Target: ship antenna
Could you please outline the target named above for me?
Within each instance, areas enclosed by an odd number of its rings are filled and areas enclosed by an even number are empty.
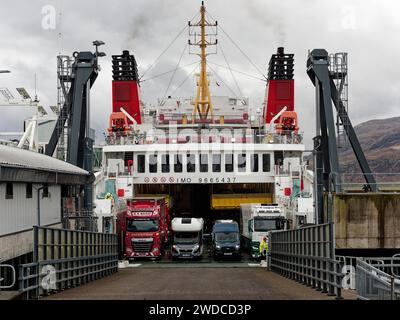
[[[195,38],[193,41],[189,39],[189,46],[197,46],[200,48],[200,52],[194,53],[200,56],[201,60],[201,68],[200,72],[197,76],[197,92],[195,100],[193,101],[194,107],[192,118],[192,123],[195,122],[196,113],[198,112],[201,122],[205,122],[210,112],[212,121],[214,116],[207,71],[207,57],[210,53],[206,51],[207,46],[217,46],[217,39],[207,41],[206,36],[216,36],[216,33],[206,31],[206,28],[214,27],[217,28],[217,21],[212,22],[206,21],[206,11],[203,0],[200,10],[200,21],[194,25],[189,22],[189,35]],[[196,32],[192,33],[190,27],[200,27],[200,40],[197,40],[198,35]]]
[[[62,0],[59,0],[59,13],[58,17],[59,21],[58,20],[59,30],[58,36],[59,44],[59,54],[60,56],[63,49],[62,44],[63,40],[62,25],[62,11],[63,7]]]
[[[34,76],[34,84],[35,100],[33,101],[38,102],[37,89],[37,75],[35,71]]]

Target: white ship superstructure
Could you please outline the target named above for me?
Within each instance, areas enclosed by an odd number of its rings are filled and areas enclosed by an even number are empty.
[[[180,98],[170,97],[159,99],[156,107],[144,107],[139,97],[140,89],[135,58],[126,51],[120,56],[113,56],[113,113],[111,114],[106,144],[103,148],[102,171],[95,185],[97,208],[102,208],[101,218],[111,221],[118,210],[124,210],[125,200],[137,196],[163,195],[167,197],[171,213],[176,216],[188,214],[210,220],[225,218],[239,219],[240,203],[276,203],[281,206],[290,227],[313,222],[312,172],[307,169],[303,159],[305,148],[294,108],[293,55],[285,54],[283,48],[278,48],[278,53],[273,55],[270,62],[266,95],[262,114],[255,114],[250,107],[250,99],[225,96],[213,96],[210,91],[207,67],[207,48],[215,44],[216,40],[207,40],[207,28],[216,27],[217,23],[206,19],[205,9],[202,5],[199,22],[188,25],[200,29],[197,39],[189,44],[199,46],[200,70],[195,76],[197,86],[193,97]],[[104,214],[104,207],[111,208],[109,213]]]

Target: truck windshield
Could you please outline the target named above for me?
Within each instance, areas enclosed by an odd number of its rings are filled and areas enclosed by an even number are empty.
[[[258,232],[259,231],[264,231],[277,230],[277,222],[279,222],[275,219],[254,219],[254,231]]]
[[[216,242],[237,242],[239,241],[239,237],[238,233],[230,232],[227,232],[223,233],[217,233],[215,234],[215,238]]]
[[[175,243],[190,244],[197,243],[198,241],[199,236],[198,232],[175,232],[174,235],[174,241]]]
[[[143,219],[127,219],[127,231],[130,232],[148,232],[157,231],[158,229],[158,219],[145,218]]]

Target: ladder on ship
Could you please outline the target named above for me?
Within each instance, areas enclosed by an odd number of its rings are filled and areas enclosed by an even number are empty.
[[[57,58],[57,105],[60,118],[61,117],[64,119],[68,119],[68,115],[65,109],[63,108],[64,104],[69,103],[69,97],[68,93],[70,90],[71,84],[71,80],[72,66],[73,58],[67,55],[58,55]],[[69,127],[67,121],[57,122],[56,129],[60,138],[56,150],[56,157],[61,160],[66,161],[67,157],[67,152],[68,130]]]
[[[340,101],[344,107],[338,110],[336,117],[337,143],[337,148],[346,148],[348,145],[348,139],[346,133],[350,122],[348,115],[348,57],[347,53],[334,53],[329,55],[329,69],[331,77],[336,87],[338,94],[336,103],[338,106]]]

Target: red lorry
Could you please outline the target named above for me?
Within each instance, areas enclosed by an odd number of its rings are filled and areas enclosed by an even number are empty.
[[[121,212],[117,216],[117,231],[119,238],[119,247],[121,255],[128,259],[141,258],[157,258],[162,255],[165,243],[168,241],[168,233],[170,222],[170,218],[164,197],[155,197],[153,198],[136,198],[128,199],[126,211]]]

